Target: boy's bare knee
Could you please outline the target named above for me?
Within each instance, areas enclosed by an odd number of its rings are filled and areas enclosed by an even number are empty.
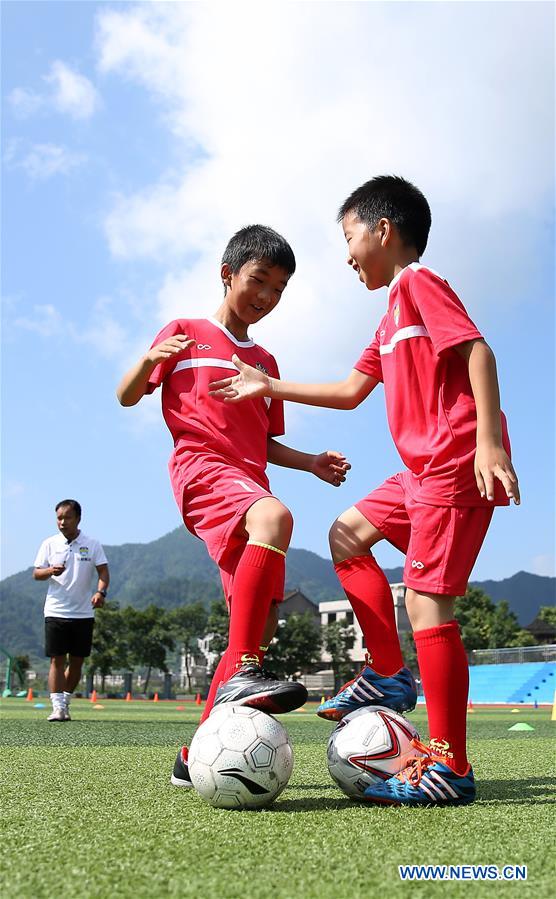
[[[293,518],[291,512],[279,500],[270,497],[261,500],[254,504],[247,512],[245,522],[245,527],[251,540],[258,541],[271,544],[284,551],[288,548],[293,529]]]
[[[384,536],[372,526],[357,509],[351,508],[338,517],[331,527],[329,533],[329,542],[332,558],[335,564],[357,556],[366,554],[370,551],[370,547]]]

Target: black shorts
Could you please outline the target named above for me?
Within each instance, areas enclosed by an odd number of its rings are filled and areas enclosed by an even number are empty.
[[[45,617],[45,655],[49,657],[70,655],[83,658],[89,656],[91,652],[94,623],[94,618],[73,618]]]

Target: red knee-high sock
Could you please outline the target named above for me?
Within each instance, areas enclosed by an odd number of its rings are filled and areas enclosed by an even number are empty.
[[[440,626],[415,632],[414,637],[422,683],[425,696],[430,740],[439,741],[431,747],[446,756],[445,763],[459,774],[464,774],[468,764],[466,752],[466,723],[469,680],[468,660],[461,638],[458,622],[453,620]]]
[[[228,679],[249,655],[257,660],[271,603],[275,593],[276,585],[282,576],[285,563],[285,553],[273,547],[248,542],[238,564],[234,577],[230,610],[230,619],[229,642],[226,658],[227,662],[224,680]]]
[[[259,665],[262,666],[266,654],[268,651],[269,647],[270,646],[261,644],[258,649],[257,654],[259,661]]]
[[[221,657],[213,676],[209,690],[205,706],[199,722],[201,724],[208,718],[212,710],[217,689],[225,678],[226,664],[227,664],[226,659],[227,651],[225,651]]]
[[[373,668],[381,675],[392,675],[404,665],[396,625],[392,593],[386,577],[372,555],[364,555],[351,558],[334,565],[336,572],[363,632]]]

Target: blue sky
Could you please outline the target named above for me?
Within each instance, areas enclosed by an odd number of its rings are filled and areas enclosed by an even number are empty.
[[[209,315],[220,303],[219,258],[229,236],[242,225],[259,220],[280,230],[294,246],[299,267],[277,310],[251,335],[276,355],[285,378],[330,380],[347,375],[376,326],[385,305],[385,292],[367,293],[345,264],[345,246],[334,212],[350,191],[376,173],[393,172],[414,180],[429,198],[434,223],[424,261],[448,278],[495,351],[523,499],[521,507],[498,510],[473,576],[501,579],[521,570],[554,575],[554,14],[552,3],[52,3],[3,3],[2,472],[2,577],[31,565],[40,541],[54,530],[54,503],[68,495],[82,501],[84,529],[108,544],[153,541],[180,523],[165,471],[172,444],[160,417],[158,395],[129,410],[120,408],[113,393],[123,371],[143,352],[163,323],[175,317]],[[287,406],[287,442],[307,451],[341,448],[354,465],[348,483],[338,491],[296,471],[270,470],[274,492],[292,509],[296,523],[293,545],[327,555],[327,530],[333,519],[401,466],[386,426],[381,388],[358,411],[346,413]],[[400,553],[384,545],[376,554],[386,567],[402,563]]]

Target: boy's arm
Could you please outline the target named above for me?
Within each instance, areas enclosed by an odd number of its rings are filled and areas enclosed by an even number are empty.
[[[159,363],[166,361],[182,352],[195,343],[195,339],[189,339],[185,334],[177,334],[166,339],[149,350],[123,377],[116,391],[119,402],[124,406],[132,406],[138,403],[145,394],[150,375]]]
[[[241,361],[237,356],[233,354],[232,361],[239,370],[238,375],[213,382],[209,385],[209,395],[226,402],[238,402],[248,398],[264,396],[317,406],[339,409],[354,409],[367,397],[380,381],[355,369],[343,381],[323,384],[304,384],[293,382],[288,382],[273,378]]]
[[[494,500],[494,479],[497,478],[503,483],[507,496],[514,499],[515,504],[520,504],[520,495],[516,473],[502,443],[501,413],[498,381],[494,354],[484,340],[471,340],[454,347],[460,355],[467,362],[471,386],[477,410],[477,447],[475,459],[475,474],[480,495],[490,500]]]
[[[267,457],[269,462],[280,466],[309,472],[334,486],[338,486],[345,481],[347,472],[352,466],[341,453],[329,450],[319,454],[305,453],[287,446],[278,442],[270,436],[267,441]]]

